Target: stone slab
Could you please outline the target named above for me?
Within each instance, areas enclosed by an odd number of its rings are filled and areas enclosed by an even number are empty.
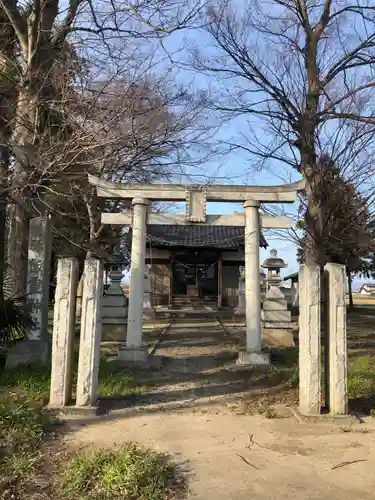
[[[127,300],[125,296],[117,295],[112,295],[114,294],[110,295],[107,295],[103,296],[102,302],[103,308],[103,315],[105,312],[107,307],[108,308],[118,308],[127,310]]]
[[[292,323],[288,321],[271,321],[273,322],[266,321],[262,321],[262,324],[263,328],[267,328],[292,329]]]
[[[107,304],[107,306],[103,306],[102,311],[102,319],[109,318],[127,318],[128,312],[128,311],[127,307],[108,306]]]
[[[235,364],[242,365],[246,365],[264,367],[268,367],[270,363],[270,354],[266,353],[250,351],[239,351],[237,360]]]
[[[262,345],[273,347],[295,347],[294,337],[291,329],[262,328]]]
[[[96,404],[89,406],[60,406],[48,405],[48,409],[58,411],[60,414],[68,416],[82,417],[99,416],[99,408]]]
[[[117,360],[129,362],[134,363],[146,363],[148,360],[148,349],[147,345],[140,347],[121,347],[118,352]]]
[[[263,300],[263,310],[266,311],[282,311],[287,310],[287,301],[285,298],[279,299],[278,298],[272,299],[267,298]]]
[[[273,310],[263,310],[262,313],[262,319],[263,321],[274,322],[291,322],[291,312],[287,310],[282,311],[282,310],[277,311]]]
[[[289,408],[293,416],[300,422],[321,423],[323,422],[329,424],[337,424],[341,426],[348,426],[350,427],[356,424],[361,424],[361,419],[354,415],[347,414],[345,415],[333,415],[329,413],[309,414],[306,415],[302,413],[299,408],[294,406],[290,406]]]
[[[18,341],[18,342],[8,350],[6,359],[5,368],[8,369],[14,368],[20,365],[37,363],[40,364],[45,364],[49,361],[51,353],[51,342],[48,340],[30,340],[26,339]]]

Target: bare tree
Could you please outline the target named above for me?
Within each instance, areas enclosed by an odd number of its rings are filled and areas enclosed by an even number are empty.
[[[198,126],[202,109],[200,102],[185,91],[173,89],[170,93],[159,78],[156,85],[128,83],[123,80],[114,80],[107,82],[96,82],[92,88],[85,87],[79,96],[75,93],[72,104],[73,110],[71,115],[79,125],[74,127],[71,136],[51,151],[43,150],[44,155],[36,185],[30,185],[37,194],[34,205],[35,211],[48,209],[55,218],[55,226],[66,244],[60,246],[60,251],[66,251],[68,246],[80,254],[109,254],[119,235],[119,228],[115,230],[102,225],[101,212],[125,210],[124,203],[118,200],[106,201],[97,197],[94,189],[88,184],[87,173],[115,182],[151,182],[156,179],[166,179],[177,174],[178,170],[193,166],[199,160],[191,154],[194,147],[201,145],[202,136],[206,137],[206,131]]]
[[[374,174],[374,138],[375,113],[371,98],[375,85],[375,8],[370,0],[325,0],[321,2],[313,0],[272,0],[268,2],[252,1],[240,6],[232,0],[222,0],[219,5],[208,10],[208,27],[204,29],[213,44],[204,54],[198,47],[193,50],[192,63],[194,69],[211,77],[215,91],[207,105],[223,115],[223,119],[230,120],[240,116],[247,118],[248,130],[243,130],[227,145],[232,149],[240,149],[249,153],[257,166],[284,164],[305,176],[307,183],[306,193],[310,243],[306,257],[307,262],[319,262],[325,259],[319,254],[324,250],[320,239],[323,220],[320,203],[315,193],[319,188],[319,158],[325,154],[341,166],[344,177],[358,186],[364,192],[374,188],[368,182]]]
[[[181,2],[146,0],[128,3],[104,0],[98,3],[87,0],[70,0],[68,5],[58,0],[35,0],[17,3],[12,0],[0,0],[1,27],[3,27],[0,51],[2,66],[12,67],[13,94],[9,102],[9,117],[5,122],[8,134],[6,138],[15,158],[6,176],[9,181],[8,194],[15,204],[11,219],[8,252],[9,263],[13,269],[17,269],[14,279],[14,292],[23,293],[25,289],[28,231],[28,218],[34,214],[30,198],[37,193],[30,188],[30,177],[37,172],[43,155],[38,157],[41,150],[45,148],[50,154],[55,143],[61,143],[63,135],[72,133],[72,123],[67,127],[65,104],[55,74],[63,75],[63,68],[70,68],[70,58],[66,56],[72,51],[78,57],[85,56],[92,74],[94,66],[102,79],[111,79],[114,67],[124,66],[125,53],[134,50],[136,43],[139,53],[137,66],[143,61],[142,44],[149,40],[161,40],[173,32],[191,26],[202,6]],[[64,77],[62,81],[76,84],[73,74],[71,79]],[[13,47],[10,55],[4,48],[9,46]],[[35,186],[39,182],[34,178],[31,183]],[[129,66],[128,75],[133,70]]]

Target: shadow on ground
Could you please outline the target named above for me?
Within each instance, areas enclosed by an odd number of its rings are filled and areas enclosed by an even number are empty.
[[[296,382],[296,365],[298,358],[298,349],[294,348],[274,349],[271,353],[271,369],[259,370],[249,367],[236,366],[237,350],[243,345],[244,333],[237,330],[233,337],[219,326],[199,328],[193,325],[188,327],[175,327],[171,329],[156,350],[151,360],[151,369],[137,375],[137,384],[141,389],[133,394],[125,396],[101,397],[99,401],[100,414],[116,410],[133,408],[138,410],[154,405],[187,405],[197,401],[221,398],[224,402],[236,396],[241,397],[258,394],[273,388],[283,388],[283,384],[291,385]]]

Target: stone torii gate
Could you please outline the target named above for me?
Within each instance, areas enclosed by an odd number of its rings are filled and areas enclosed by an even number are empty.
[[[97,195],[102,198],[132,200],[133,210],[121,213],[102,213],[102,224],[132,225],[131,273],[130,278],[130,290],[126,347],[121,350],[121,358],[136,361],[144,361],[147,357],[147,350],[142,341],[142,326],[147,223],[164,225],[173,224],[200,224],[245,227],[245,281],[246,303],[246,351],[239,354],[238,362],[242,364],[262,365],[270,363],[267,357],[261,350],[261,323],[259,241],[260,237],[260,228],[271,228],[286,229],[292,227],[289,217],[259,215],[260,203],[293,203],[297,198],[297,193],[305,188],[305,181],[301,180],[291,184],[276,186],[189,185],[157,184],[144,184],[140,185],[115,183],[102,180],[89,174],[89,183],[97,188]],[[244,214],[222,215],[206,215],[206,201],[225,202],[244,202]],[[149,212],[149,204],[154,201],[186,202],[186,214],[160,214]]]

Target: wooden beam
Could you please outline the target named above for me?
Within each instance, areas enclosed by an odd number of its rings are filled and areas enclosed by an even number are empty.
[[[185,201],[189,191],[204,188],[207,195],[207,201],[239,202],[251,199],[269,203],[293,203],[297,198],[297,193],[305,188],[305,179],[290,184],[275,186],[243,186],[221,185],[206,185],[202,186],[188,185],[160,184],[130,184],[114,183],[102,180],[95,176],[89,175],[89,183],[97,188],[97,195],[104,198],[131,199],[138,197],[146,198],[151,201],[163,200],[168,201]]]
[[[170,253],[169,261],[170,279],[169,297],[168,300],[168,307],[171,308],[173,307],[173,291],[174,271],[174,266],[175,254],[173,250],[171,250]]]
[[[218,308],[219,310],[222,306],[222,289],[223,291],[222,282],[222,277],[223,279],[222,270],[222,266],[223,260],[222,253],[221,251],[219,256],[218,263]]]
[[[202,224],[200,223],[193,223],[187,220],[186,219],[184,214],[180,214],[166,213],[162,214],[156,213],[151,213],[148,217],[148,224],[155,225],[187,225]],[[207,215],[205,224],[209,226],[224,226],[245,227],[245,218],[244,214],[231,214],[229,215]],[[285,216],[277,216],[261,215],[260,218],[261,228],[288,229],[292,227],[292,223],[289,217]],[[132,225],[132,212],[128,212],[116,213],[102,213],[101,220],[103,224],[124,225]]]

